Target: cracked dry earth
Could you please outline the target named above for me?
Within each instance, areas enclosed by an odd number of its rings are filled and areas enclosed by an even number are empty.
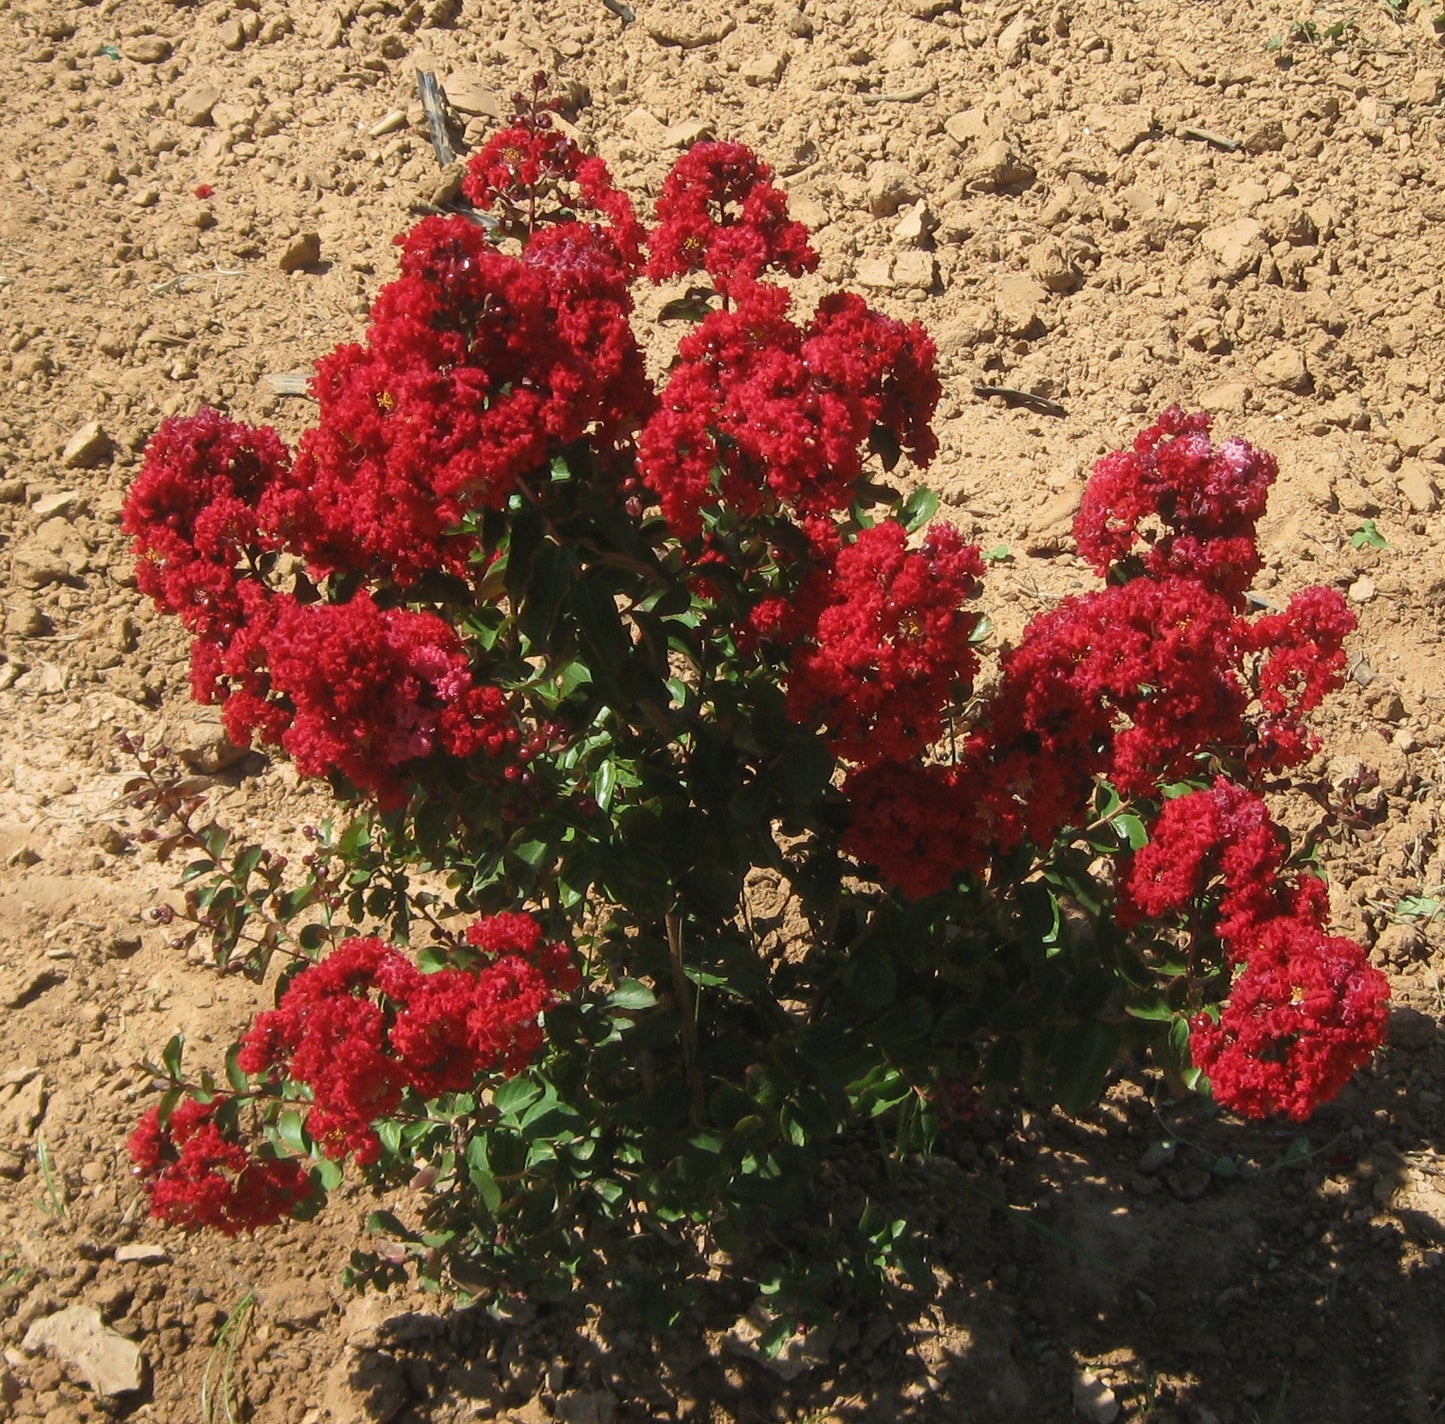
[[[0,1420],[198,1421],[700,1420],[975,1421],[1431,1421],[1445,1401],[1445,1044],[1440,1037],[1445,804],[1444,483],[1445,57],[1435,3],[1131,0],[632,0],[361,0],[335,8],[268,0],[0,0],[0,577],[5,578],[0,745]],[[1174,400],[1279,455],[1282,473],[1264,530],[1266,600],[1318,581],[1344,589],[1360,616],[1351,681],[1321,722],[1326,746],[1307,774],[1340,814],[1300,794],[1286,808],[1295,829],[1321,828],[1337,924],[1367,942],[1396,991],[1392,1041],[1373,1067],[1302,1131],[1238,1124],[1162,1100],[1148,1078],[1122,1077],[1087,1119],[1019,1113],[972,1126],[896,1188],[932,1236],[937,1293],[807,1342],[789,1379],[725,1337],[750,1302],[723,1286],[665,1340],[591,1298],[494,1317],[402,1295],[350,1300],[337,1279],[371,1203],[343,1191],[320,1222],[236,1241],[185,1237],[146,1220],[121,1149],[150,1089],[136,1063],[183,1029],[195,1061],[218,1057],[254,1005],[253,990],[173,951],[144,915],[173,885],[118,796],[128,772],[114,733],[164,738],[208,781],[214,814],[283,848],[325,804],[279,766],[227,747],[212,717],[187,706],[183,643],[136,595],[117,511],[159,419],[209,402],[294,437],[309,407],[270,384],[357,333],[415,207],[445,192],[415,95],[416,68],[444,78],[461,147],[476,147],[511,92],[544,67],[568,90],[578,131],[634,193],[651,197],[677,150],[703,134],[749,142],[779,173],[823,258],[815,283],[848,285],[936,333],[946,387],[933,483],[965,531],[1014,555],[991,574],[988,601],[1000,638],[1085,578],[1068,527],[1088,467]],[[1025,391],[1030,402],[976,395],[976,385]]]

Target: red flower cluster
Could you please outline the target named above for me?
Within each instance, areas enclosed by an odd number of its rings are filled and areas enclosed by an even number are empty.
[[[1277,461],[1236,438],[1214,448],[1208,437],[1212,417],[1204,413],[1187,414],[1172,406],[1136,438],[1131,450],[1112,453],[1097,463],[1073,526],[1078,549],[1103,577],[1145,546],[1141,569],[1154,577],[1181,576],[1192,578],[1240,608],[1242,595],[1263,563],[1255,542],[1256,523],[1265,511],[1268,491],[1277,474]]]
[[[798,277],[817,268],[818,259],[803,225],[787,218],[787,196],[770,183],[771,170],[743,145],[720,142],[698,142],[676,163],[664,183],[656,207],[657,225],[650,237],[646,273],[654,282],[704,269],[725,296],[740,295],[767,270],[777,270]]]
[[[217,1099],[205,1104],[192,1100],[181,1100],[162,1127],[158,1106],[148,1110],[127,1143],[132,1162],[149,1195],[151,1214],[183,1228],[213,1227],[229,1237],[286,1219],[312,1195],[311,1181],[300,1163],[294,1160],[255,1156],[216,1120],[227,1100]]]
[[[939,396],[932,343],[918,324],[904,324],[873,311],[857,296],[837,293],[824,299],[806,329],[788,319],[789,294],[779,288],[754,283],[743,291],[734,310],[715,312],[679,344],[679,356],[657,410],[638,437],[638,468],[676,534],[687,540],[699,537],[705,512],[725,508],[746,518],[787,505],[800,517],[831,515],[853,503],[869,436],[880,426],[923,467],[938,447],[929,423]]]
[[[531,241],[520,259],[496,251],[484,230],[460,217],[431,217],[416,225],[402,241],[401,275],[378,294],[366,346],[344,345],[318,363],[313,388],[320,406],[319,424],[302,436],[293,470],[262,512],[270,527],[322,572],[368,572],[406,587],[438,570],[465,577],[470,569],[476,540],[456,528],[468,510],[501,508],[524,479],[546,479],[549,456],[589,434],[602,453],[627,443],[654,400],[630,324],[630,269],[606,230],[574,221],[551,228]]]
[[[352,1155],[363,1166],[375,1161],[382,1147],[372,1124],[396,1111],[408,1089],[428,1098],[468,1088],[484,1073],[517,1074],[542,1047],[541,1014],[580,981],[565,946],[545,943],[541,929],[528,914],[502,914],[473,924],[466,939],[480,954],[476,964],[422,974],[403,953],[377,938],[347,940],[324,961],[299,973],[287,987],[276,1009],[260,1014],[244,1040],[238,1060],[245,1072],[262,1077],[276,1072],[311,1089],[307,1128],[329,1157]]]
[[[1189,915],[1191,924],[1212,931],[1225,948],[1229,964],[1242,967],[1219,1019],[1203,1014],[1193,1024],[1191,1054],[1210,1079],[1215,1098],[1248,1117],[1281,1112],[1302,1120],[1337,1091],[1384,1039],[1387,980],[1368,963],[1362,946],[1344,938],[1326,936],[1327,890],[1316,876],[1283,877],[1284,843],[1261,798],[1220,777],[1212,787],[1168,801],[1122,882],[1116,917],[1121,925]],[[1197,925],[1198,912],[1217,900],[1214,920]]]
[[[939,741],[946,707],[970,690],[979,663],[969,640],[978,621],[961,606],[978,593],[983,564],[977,545],[967,545],[950,525],[933,525],[918,552],[909,552],[905,528],[892,520],[865,529],[826,566],[814,572],[798,603],[811,614],[801,645],[793,652],[788,681],[788,714],[801,725],[821,721],[831,748],[844,760],[859,764],[908,761]]]
[[[1322,1103],[1331,1099],[1383,1041],[1387,1024],[1388,980],[1368,963],[1363,947],[1349,939],[1329,936],[1308,920],[1283,916],[1260,925],[1245,952],[1244,966],[1217,1021],[1208,1013],[1197,1016],[1191,1026],[1190,1052],[1195,1064],[1208,1075],[1216,1099],[1250,1118],[1282,1113],[1302,1122]]]
[[[254,560],[272,543],[263,535],[257,505],[289,468],[289,453],[272,427],[251,428],[229,420],[213,409],[203,408],[192,417],[165,420],[148,444],[144,467],[129,490],[122,517],[122,528],[135,538],[137,587],[166,611],[177,615],[189,632],[203,639],[227,639],[245,620],[237,585],[254,577]]]
[[[219,684],[228,733],[243,746],[255,735],[288,751],[303,777],[339,773],[386,808],[406,802],[417,764],[439,750],[459,759],[479,752],[500,760],[519,745],[520,729],[504,694],[494,687],[474,685],[467,656],[453,628],[436,614],[381,608],[364,592],[344,604],[299,604],[288,596],[276,596],[220,656],[215,676],[236,679],[234,692]]]

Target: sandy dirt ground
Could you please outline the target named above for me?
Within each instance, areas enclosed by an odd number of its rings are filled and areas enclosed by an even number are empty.
[[[0,1420],[269,1421],[836,1421],[1431,1421],[1445,1409],[1445,1043],[1440,1039],[1445,792],[1445,546],[1438,505],[1444,484],[1445,14],[1437,0],[1311,7],[1310,0],[998,0],[630,0],[350,0],[338,7],[259,0],[0,0],[0,651]],[[255,1007],[255,989],[173,949],[145,914],[174,884],[119,795],[130,768],[114,734],[162,737],[208,780],[213,814],[284,847],[326,804],[281,765],[237,754],[186,696],[185,645],[137,595],[117,515],[146,440],[161,419],[208,402],[294,437],[311,408],[268,383],[359,334],[373,294],[395,271],[391,238],[444,189],[415,94],[418,67],[445,79],[464,149],[485,138],[510,93],[541,67],[569,92],[579,133],[646,200],[679,150],[704,134],[750,143],[776,169],[823,257],[814,285],[847,285],[936,334],[945,384],[934,485],[965,532],[1014,556],[992,572],[987,600],[1001,637],[1087,577],[1068,536],[1083,477],[1094,460],[1176,400],[1278,455],[1282,472],[1264,529],[1266,599],[1321,581],[1344,590],[1360,616],[1349,685],[1332,703],[1290,824],[1318,834],[1340,929],[1363,938],[1395,986],[1393,1040],[1371,1069],[1305,1128],[1241,1125],[1161,1100],[1149,1079],[1124,1077],[1085,1121],[1020,1113],[973,1125],[896,1187],[932,1235],[938,1292],[818,1338],[791,1380],[725,1340],[750,1300],[724,1286],[666,1340],[582,1292],[564,1307],[455,1312],[434,1298],[348,1296],[337,1279],[373,1202],[343,1190],[320,1222],[243,1239],[187,1238],[146,1219],[122,1146],[151,1089],[138,1063],[177,1030],[215,1059]],[[116,1352],[140,1346],[143,1387],[104,1398],[78,1348],[43,1349],[35,1329],[69,1309]],[[979,384],[1027,392],[1028,403],[976,394]]]

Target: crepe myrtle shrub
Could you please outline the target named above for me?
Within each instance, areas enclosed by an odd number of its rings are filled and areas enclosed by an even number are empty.
[[[404,1189],[353,1271],[372,1279],[405,1269],[474,1295],[556,1284],[633,1251],[648,1283],[695,1278],[723,1252],[798,1301],[921,1269],[888,1194],[849,1196],[842,1164],[866,1144],[892,1159],[929,1148],[949,1116],[1015,1091],[1073,1113],[1088,1109],[1121,1059],[1153,1060],[1175,1092],[1204,1091],[1243,1115],[1305,1118],[1367,1060],[1384,1033],[1386,985],[1357,943],[1328,933],[1324,885],[1290,848],[1261,794],[1314,753],[1306,717],[1341,681],[1351,616],[1336,591],[1313,587],[1260,614],[1246,601],[1275,460],[1238,439],[1212,444],[1209,417],[1171,409],[1093,471],[1074,528],[1098,585],[1057,601],[996,653],[980,611],[986,562],[922,489],[904,496],[888,480],[901,458],[928,465],[939,389],[928,335],[836,290],[805,311],[790,286],[818,261],[765,166],[741,145],[701,142],[676,161],[646,226],[599,159],[583,156],[535,93],[469,163],[462,211],[425,218],[399,238],[401,273],[378,294],[366,334],[316,363],[316,421],[294,445],[208,409],[160,426],[124,508],[141,588],[190,633],[194,698],[217,706],[234,741],[268,749],[331,786],[341,812],[296,866],[203,820],[195,790],[147,755],[134,790],[172,818],[162,852],[191,851],[184,907],[162,911],[182,942],[207,937],[220,964],[275,987],[219,1074],[188,1075],[175,1040],[153,1067],[165,1091],[130,1141],[135,1168],[160,1218],[234,1233],[314,1210],[350,1167],[376,1189]],[[650,281],[686,290],[642,322],[633,299]]]

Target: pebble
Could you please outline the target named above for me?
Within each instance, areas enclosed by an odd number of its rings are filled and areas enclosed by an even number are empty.
[[[174,109],[174,116],[178,122],[188,127],[204,127],[212,124],[214,107],[221,102],[222,95],[213,87],[204,85],[190,89],[176,99]]]
[[[405,127],[407,123],[407,116],[405,110],[398,109],[390,112],[370,127],[367,132],[369,138],[381,138],[396,132]]]
[[[1373,601],[1377,594],[1377,588],[1374,580],[1367,576],[1361,576],[1349,586],[1347,597],[1351,603],[1364,604]]]
[[[238,19],[233,17],[222,22],[217,29],[217,38],[224,49],[233,53],[245,47],[246,35],[243,23]]]
[[[137,1345],[103,1323],[99,1312],[89,1306],[72,1306],[36,1321],[24,1336],[23,1347],[28,1353],[50,1352],[67,1368],[86,1382],[97,1395],[110,1397],[137,1392],[144,1387],[146,1374],[145,1359]]]
[[[1036,22],[1032,14],[1025,9],[1015,16],[1000,34],[997,41],[997,51],[1006,69],[1017,65],[1027,53]]]
[[[891,217],[906,205],[918,203],[923,196],[918,180],[904,165],[890,160],[880,160],[871,165],[868,171],[866,194],[869,211],[875,217]]]
[[[493,90],[483,84],[478,76],[464,73],[452,73],[442,81],[442,87],[448,102],[458,113],[498,120],[503,117],[504,107],[501,97]]]
[[[1112,1424],[1120,1416],[1121,1408],[1117,1396],[1109,1386],[1092,1373],[1085,1371],[1075,1376],[1072,1387],[1072,1400],[1075,1411],[1082,1418],[1094,1424]]]
[[[683,0],[673,8],[664,10],[660,7],[650,7],[645,23],[646,32],[659,44],[674,45],[687,49],[698,48],[718,43],[734,30],[735,22],[730,16],[718,14],[709,15],[704,7],[695,0]]]
[[[171,1256],[167,1249],[160,1244],[137,1242],[119,1245],[115,1251],[115,1261],[120,1264],[131,1263],[142,1265],[153,1265],[169,1263]]]
[[[1231,222],[1207,229],[1200,234],[1200,244],[1217,262],[1227,280],[1236,281],[1253,269],[1266,254],[1267,249],[1261,224],[1252,218],[1240,218]]]
[[[1011,188],[1022,187],[1032,183],[1035,176],[1035,169],[1021,160],[1006,140],[998,139],[984,146],[973,160],[965,165],[962,176],[967,191],[979,193],[991,193]]]
[[[787,62],[785,55],[772,51],[764,51],[747,59],[740,67],[740,75],[746,83],[754,87],[771,87],[779,82]]]
[[[1438,508],[1440,499],[1439,491],[1430,473],[1431,467],[1421,460],[1407,460],[1396,473],[1397,487],[1401,495],[1414,513],[1432,513]]]
[[[160,35],[148,34],[138,36],[126,42],[122,47],[122,53],[125,58],[135,63],[151,65],[162,63],[172,54],[172,43]]]
[[[316,266],[321,260],[321,243],[319,234],[313,230],[293,235],[287,241],[277,256],[277,264],[282,272],[290,273]]]
[[[1254,366],[1254,374],[1262,385],[1299,394],[1307,392],[1313,383],[1303,354],[1298,348],[1288,345],[1282,345],[1276,348]]]
[[[64,468],[77,469],[89,469],[98,467],[106,461],[112,450],[112,441],[98,420],[93,420],[84,424],[71,435],[62,452],[61,461]]]
[[[42,522],[30,536],[19,543],[14,549],[12,566],[15,579],[23,588],[34,589],[76,578],[85,571],[89,561],[89,551],[84,541],[65,518],[57,516]]]
[[[712,136],[712,127],[708,121],[697,118],[691,118],[668,127],[664,132],[662,138],[664,147],[679,150],[689,148],[694,144]]]

